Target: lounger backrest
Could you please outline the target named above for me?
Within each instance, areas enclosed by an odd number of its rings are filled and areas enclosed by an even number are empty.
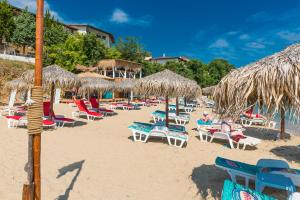
[[[215,161],[216,166],[230,170],[240,171],[241,172],[252,175],[256,175],[259,171],[259,168],[257,166],[232,160],[226,159],[221,157],[217,157]]]
[[[83,100],[76,100],[75,102],[77,106],[77,107],[79,110],[80,111],[84,112],[88,112],[88,111],[85,105]]]
[[[51,106],[50,102],[43,102],[43,112],[45,117],[49,117],[51,114],[50,110]]]
[[[260,167],[267,167],[282,168],[290,168],[289,164],[286,162],[282,160],[268,159],[261,159],[257,162],[257,166]]]
[[[95,97],[91,97],[90,100],[90,102],[92,106],[92,108],[97,109],[99,108],[99,103],[98,103],[96,98]]]

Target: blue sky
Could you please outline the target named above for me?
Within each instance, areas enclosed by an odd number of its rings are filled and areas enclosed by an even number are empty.
[[[198,58],[206,63],[215,58],[225,58],[237,66],[242,66],[280,50],[289,45],[300,41],[300,0],[183,0],[111,0],[107,1],[101,0],[65,0],[61,1],[53,0],[46,0],[45,4],[53,13],[57,18],[66,23],[74,23],[91,24],[112,33],[117,37],[122,36],[137,36],[146,49],[152,52],[153,56],[160,56],[164,53],[167,55],[176,55],[187,56],[191,58]],[[9,0],[13,5],[21,7],[28,6],[33,12],[35,9],[35,0]]]

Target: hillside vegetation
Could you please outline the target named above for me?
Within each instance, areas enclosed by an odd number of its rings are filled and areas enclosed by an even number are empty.
[[[7,91],[4,90],[4,87],[6,82],[16,78],[20,77],[24,71],[35,68],[34,67],[34,66],[35,65],[22,62],[6,60],[0,59],[0,102],[6,101],[7,99]]]

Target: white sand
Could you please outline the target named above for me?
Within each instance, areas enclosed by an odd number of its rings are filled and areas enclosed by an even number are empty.
[[[229,177],[224,171],[217,169],[214,165],[215,157],[220,156],[254,164],[261,158],[273,158],[287,160],[292,167],[300,168],[300,151],[295,146],[300,144],[300,137],[295,137],[287,141],[273,141],[266,139],[273,136],[268,133],[262,133],[256,130],[256,137],[264,136],[265,140],[254,150],[233,150],[226,147],[221,143],[201,143],[197,137],[197,132],[191,129],[196,128],[195,121],[201,112],[198,110],[192,114],[192,121],[186,126],[190,136],[187,147],[180,149],[168,145],[165,141],[158,139],[151,139],[145,144],[132,142],[130,130],[126,128],[134,121],[148,122],[150,118],[150,113],[159,107],[151,107],[136,111],[118,111],[118,115],[94,122],[89,121],[88,124],[71,128],[60,128],[54,131],[44,131],[42,138],[42,196],[44,200],[58,199],[63,200],[97,200],[102,199],[115,200],[125,199],[142,200],[165,200],[210,199],[219,198],[224,179]],[[27,159],[27,139],[26,129],[7,129],[5,117],[0,117],[0,199],[11,200],[21,199],[22,185],[26,179],[26,174],[23,169]],[[63,114],[70,116],[71,108],[66,105],[58,105],[56,109],[56,114]],[[254,133],[252,128],[248,133]],[[81,121],[86,123],[88,121],[83,119]]]

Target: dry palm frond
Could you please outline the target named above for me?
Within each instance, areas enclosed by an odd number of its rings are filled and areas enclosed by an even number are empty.
[[[166,69],[166,70],[151,75],[137,81],[136,86],[136,90],[139,94],[143,94],[149,96],[153,95],[158,96],[175,96],[196,97],[200,95],[201,95],[201,89],[197,84],[196,82],[179,75],[171,71]]]
[[[54,83],[56,87],[62,88],[65,89],[71,89],[74,87],[78,86],[80,83],[80,81],[76,75],[56,65],[53,65],[43,68],[43,87],[45,88],[49,87]],[[32,84],[34,79],[34,72],[33,70],[29,70],[22,75],[23,79],[29,84]]]
[[[260,108],[262,113],[270,116],[282,109],[291,111],[299,116],[300,114],[300,89],[299,85],[300,77],[300,43],[298,43],[289,47],[282,51],[239,69],[233,71],[221,80],[221,81],[216,88],[214,95],[218,110],[225,115],[237,116],[249,107],[257,104]]]

